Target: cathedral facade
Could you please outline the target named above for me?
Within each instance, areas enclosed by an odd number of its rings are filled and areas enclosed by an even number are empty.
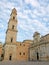
[[[16,61],[23,60],[28,60],[28,53],[29,43],[24,42],[26,41],[22,42],[18,42],[16,41],[17,37],[17,31],[18,33],[17,26],[17,22],[18,24],[17,17],[17,12],[15,8],[12,10],[11,16],[10,14],[10,18],[8,24],[8,28],[6,32],[6,38],[4,48],[5,53],[4,54],[4,60],[18,60]]]
[[[48,34],[44,36],[40,36],[40,33],[36,32],[35,32],[33,36],[33,40],[25,40],[22,42],[18,42],[16,41],[17,37],[18,30],[17,29],[18,20],[17,19],[17,12],[15,8],[13,9],[12,10],[12,11],[10,15],[10,18],[8,24],[8,28],[6,32],[6,36],[5,43],[4,45],[0,44],[0,60],[11,60],[15,61],[13,60],[18,61],[27,61],[32,60],[30,61],[37,60],[49,60],[49,34]]]
[[[48,34],[44,36],[40,36],[40,33],[36,32],[35,32],[33,36],[33,38],[34,38],[32,43],[30,47],[30,60],[43,60],[48,61],[49,59],[49,34]]]

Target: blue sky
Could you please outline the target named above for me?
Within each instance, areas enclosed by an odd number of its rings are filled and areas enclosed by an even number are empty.
[[[0,42],[4,43],[5,41],[6,35],[6,31],[8,26],[8,22],[10,17],[11,10],[15,7],[17,10],[17,14],[18,24],[17,29],[18,27],[17,40],[18,41],[22,41],[28,39],[32,40],[34,38],[32,37],[35,31],[38,31],[41,35],[45,35],[49,33],[49,0],[0,0]]]

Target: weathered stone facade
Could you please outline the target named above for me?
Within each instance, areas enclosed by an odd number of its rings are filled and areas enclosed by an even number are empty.
[[[16,60],[16,45],[8,44],[9,45],[6,44],[4,48],[5,52],[4,56],[4,60]]]
[[[2,56],[3,54],[3,46],[1,42],[0,43],[0,62],[3,58]]]
[[[17,31],[18,33],[17,26],[17,22],[18,24],[17,17],[17,12],[15,8],[12,10],[11,16],[10,14],[10,18],[8,24],[8,28],[6,32],[6,36],[5,43],[4,45],[0,45],[0,59],[3,60],[9,60],[18,61],[22,61],[35,60],[49,60],[49,34],[48,34],[44,36],[40,36],[40,33],[36,32],[35,32],[33,36],[33,40],[25,40],[22,42],[18,42],[16,41],[17,37]]]
[[[17,12],[15,8],[12,10],[11,16],[10,14],[10,19],[8,23],[8,28],[6,34],[6,38],[4,48],[5,53],[4,54],[4,60],[14,60],[21,61],[19,60],[24,61],[26,60],[27,61],[29,57],[28,56],[28,49],[30,45],[29,45],[28,41],[25,40],[24,42],[18,42],[16,41],[17,35],[17,31],[18,33],[17,28],[17,22],[18,24],[17,17]]]
[[[34,39],[30,47],[30,60],[49,60],[49,34],[48,34],[44,36],[41,36],[40,38],[40,34],[36,34],[39,32],[35,32],[35,33],[34,37],[33,35]]]

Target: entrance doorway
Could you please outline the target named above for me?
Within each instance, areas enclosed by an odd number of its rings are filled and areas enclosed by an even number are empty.
[[[39,60],[39,53],[37,51],[37,60]]]
[[[12,55],[10,55],[9,58],[9,60],[12,60]]]

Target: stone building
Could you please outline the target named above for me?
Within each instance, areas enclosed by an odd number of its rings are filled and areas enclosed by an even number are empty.
[[[35,32],[33,36],[33,38],[34,38],[32,43],[30,47],[30,60],[47,60],[45,61],[49,60],[49,34],[48,34],[44,36],[40,36],[40,33],[36,32]]]
[[[8,24],[8,28],[6,32],[6,38],[4,46],[4,52],[5,50],[4,56],[4,60],[18,60],[16,61],[23,60],[28,60],[28,51],[29,45],[28,41],[18,42],[16,41],[17,37],[17,31],[18,33],[17,26],[17,22],[18,24],[17,17],[17,12],[15,8],[12,10],[11,16],[10,14],[10,18]]]
[[[41,36],[40,33],[36,32],[35,32],[33,36],[33,40],[25,40],[22,42],[17,42],[17,34],[18,32],[17,27],[18,23],[17,16],[17,12],[15,8],[13,9],[12,10],[12,11],[10,15],[10,18],[8,24],[8,28],[6,32],[6,36],[5,43],[3,46],[0,42],[0,60],[8,60],[19,61],[23,61],[36,60],[49,60],[49,34],[45,35],[46,36]]]
[[[3,60],[3,46],[1,42],[0,43],[0,61]]]

